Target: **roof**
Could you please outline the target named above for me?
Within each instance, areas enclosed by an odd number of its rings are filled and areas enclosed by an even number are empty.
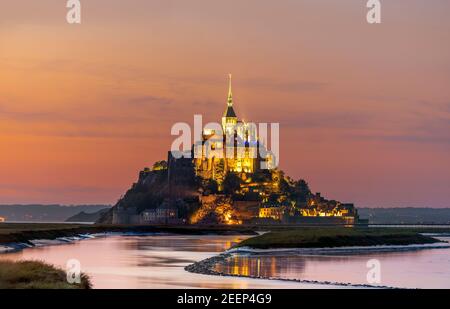
[[[233,118],[237,118],[237,117],[234,110],[232,106],[228,106],[224,113],[224,117]]]
[[[230,73],[229,75],[229,89],[227,101],[227,108],[224,113],[223,117],[230,118],[237,118],[236,114],[232,106],[233,106],[233,97],[232,92],[231,77],[232,77]]]

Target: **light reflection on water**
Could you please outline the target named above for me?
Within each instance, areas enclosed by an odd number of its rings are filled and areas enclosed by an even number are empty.
[[[381,281],[379,285],[410,288],[450,288],[450,248],[431,249],[412,251],[384,253],[338,255],[325,255],[307,256],[279,253],[275,256],[259,254],[234,254],[225,264],[216,266],[216,270],[221,272],[235,275],[256,276],[291,279],[325,281],[358,284],[368,284],[366,277],[368,270],[366,263],[371,259],[378,259],[381,264]],[[450,240],[448,237],[440,237],[444,240]]]
[[[296,283],[243,278],[223,277],[195,274],[184,271],[184,267],[195,262],[217,255],[248,236],[185,236],[174,235],[170,236],[114,236],[81,241],[71,244],[26,249],[22,251],[0,255],[0,259],[19,260],[41,260],[64,268],[69,259],[79,259],[83,271],[91,277],[95,288],[224,288],[239,289],[254,288],[258,289],[279,288],[285,288],[326,287],[322,286],[303,285]]]
[[[195,274],[184,271],[184,267],[194,262],[209,258],[239,242],[249,236],[200,236],[161,235],[157,236],[114,236],[80,241],[72,244],[26,249],[22,251],[0,255],[0,259],[21,260],[42,260],[63,268],[69,259],[77,259],[81,262],[82,270],[91,276],[95,288],[234,288],[238,289],[253,288],[318,288],[331,287],[324,285],[300,284],[295,282],[262,280],[247,278],[212,276]],[[450,288],[450,249],[434,249],[407,252],[385,253],[354,255],[330,255],[306,256],[279,254],[275,256],[259,255],[235,255],[224,265],[218,266],[218,270],[228,273],[249,276],[259,276],[279,278],[312,280],[361,284],[366,284],[367,260],[375,258],[381,261],[382,285],[402,287]]]

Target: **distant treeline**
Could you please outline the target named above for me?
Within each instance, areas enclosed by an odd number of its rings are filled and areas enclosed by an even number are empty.
[[[369,219],[369,223],[376,224],[450,224],[450,208],[358,208],[358,211],[361,218],[365,219]]]
[[[111,207],[111,205],[41,205],[38,204],[34,205],[0,205],[0,216],[6,218],[7,222],[14,221],[41,222],[64,222],[66,219],[82,212],[89,213],[94,213],[102,209]]]

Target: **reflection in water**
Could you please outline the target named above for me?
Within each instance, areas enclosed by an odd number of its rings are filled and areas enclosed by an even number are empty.
[[[184,271],[184,267],[190,264],[213,256],[229,248],[249,236],[199,236],[159,235],[157,236],[114,236],[81,241],[71,244],[26,249],[22,251],[0,255],[0,259],[19,260],[42,260],[60,267],[64,268],[68,260],[73,259],[79,260],[83,271],[91,277],[95,288],[222,288],[227,289],[264,288],[296,288],[315,287],[322,288],[326,286],[306,285],[289,282],[281,282],[246,278],[224,277],[195,274]]]
[[[234,254],[225,263],[216,266],[217,271],[229,274],[256,277],[310,280],[358,284],[367,284],[367,262],[371,259],[378,259],[381,264],[381,285],[388,286],[412,288],[450,288],[450,248],[384,253],[361,254],[304,256],[291,253],[279,253],[275,255],[261,254]],[[450,240],[450,238],[441,237],[445,240]]]
[[[285,278],[306,279],[302,275],[305,269],[305,257],[299,256],[277,256],[261,255],[235,254],[227,260],[224,264],[217,265],[215,269],[220,272],[228,274],[254,277],[277,278]]]
[[[289,256],[268,256],[234,255],[224,264],[215,266],[217,271],[229,274],[256,277],[263,277],[270,278],[268,277],[289,278],[289,274],[293,271],[297,273],[301,273],[304,267],[305,261],[301,257]]]
[[[150,236],[133,237],[139,239],[139,241],[133,242],[126,242],[119,244],[128,250],[138,250],[142,251],[149,250],[156,250],[160,249],[178,251],[207,252],[222,252],[230,248],[248,237],[246,236],[187,236],[162,235]]]
[[[91,276],[95,288],[234,288],[238,289],[253,288],[317,288],[330,287],[325,285],[301,284],[294,282],[254,279],[248,278],[212,276],[195,274],[184,271],[184,267],[190,264],[213,256],[227,249],[248,236],[203,236],[157,235],[153,236],[114,236],[81,241],[71,244],[27,249],[15,253],[1,254],[0,259],[21,260],[42,260],[63,268],[68,260],[75,259],[80,260],[82,271]],[[218,265],[217,269],[226,273],[237,275],[310,280],[365,284],[368,269],[365,265],[369,259],[377,258],[381,263],[381,285],[404,287],[423,287],[450,288],[450,248],[418,251],[353,255],[329,255],[305,256],[283,253],[275,255],[243,255],[235,254],[222,265]]]

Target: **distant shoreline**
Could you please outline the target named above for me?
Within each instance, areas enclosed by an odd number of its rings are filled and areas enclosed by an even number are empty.
[[[132,233],[136,234],[167,233],[173,234],[188,235],[257,235],[257,233],[250,229],[245,227],[215,226],[131,226],[109,225],[76,224],[70,223],[50,223],[46,224],[32,223],[0,223],[0,248],[3,247],[5,252],[8,246],[12,250],[19,250],[35,246],[35,241],[39,240],[52,241],[59,240],[63,243],[87,238],[91,238],[88,235],[97,234]]]

